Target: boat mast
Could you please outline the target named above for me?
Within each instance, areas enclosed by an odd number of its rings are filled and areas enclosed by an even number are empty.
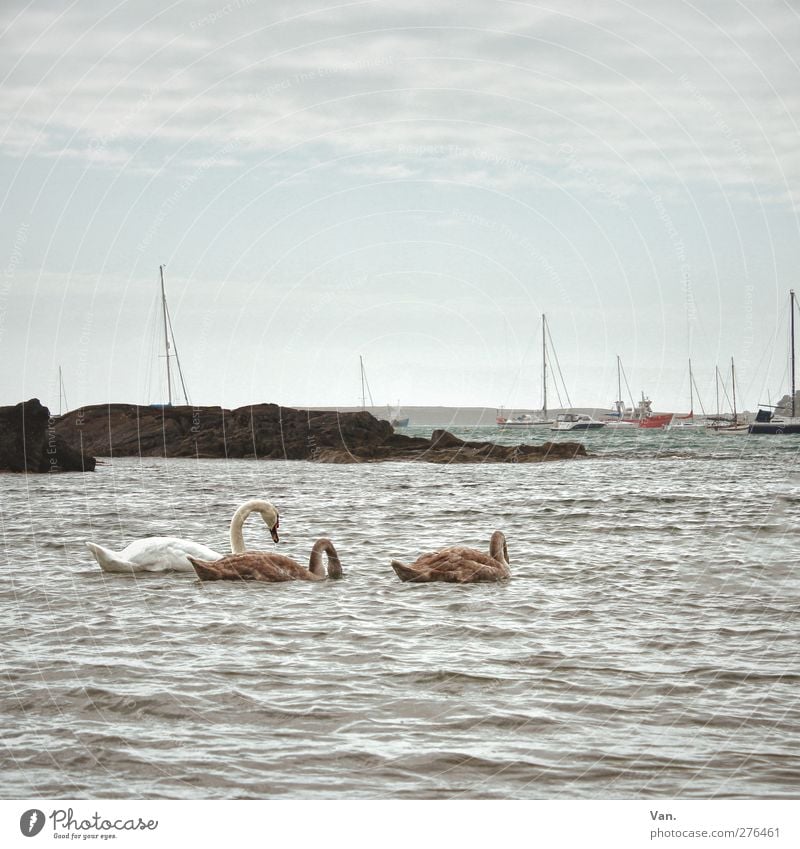
[[[64,387],[62,372],[62,368],[59,364],[59,416],[63,415],[62,398],[64,405],[68,406],[68,403]]]
[[[794,396],[795,391],[794,382],[794,289],[789,289],[789,309],[791,313],[791,320],[790,322],[792,330],[791,329],[792,337],[792,418],[794,418],[795,411]]]
[[[735,375],[734,360],[732,356],[731,361],[732,392],[733,421],[734,425],[738,423],[738,420],[736,408],[736,396]]]
[[[624,404],[621,397],[621,360],[619,355],[617,355],[618,388],[617,410],[619,419],[621,422],[624,410]]]
[[[692,365],[691,358],[689,358],[689,373],[690,395],[690,416],[693,420],[693,384]]]
[[[543,399],[542,418],[547,420],[547,375],[546,352],[546,319],[545,314],[542,314],[542,333],[543,337],[542,348],[542,367],[543,389]]]
[[[361,354],[359,357],[360,365],[361,387],[362,411],[366,410],[366,401],[365,380],[365,376],[363,360],[363,356]]]
[[[159,265],[162,300],[162,309],[166,366],[167,383],[168,393],[168,405],[172,407],[172,392],[171,385],[170,362],[167,309],[164,282],[163,265]]]
[[[719,370],[718,366],[715,366],[715,383],[716,405],[716,417],[718,421],[720,417],[719,383]]]

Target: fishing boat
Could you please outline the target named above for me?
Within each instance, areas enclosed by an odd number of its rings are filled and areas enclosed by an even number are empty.
[[[796,300],[794,290],[790,290],[790,394],[789,407],[790,415],[779,414],[768,409],[771,405],[760,404],[755,421],[749,425],[749,433],[763,435],[773,435],[796,434],[800,433],[800,416],[797,416],[796,401],[795,348],[795,320]],[[774,407],[773,410],[781,410],[785,407]]]
[[[587,414],[567,413],[558,415],[550,430],[558,431],[587,430],[602,428],[606,426],[606,422],[594,419]]]
[[[613,409],[609,412],[605,413],[603,421],[606,426],[613,428],[662,428],[667,426],[673,418],[673,413],[660,414],[652,413],[652,401],[643,394],[640,401],[634,405],[627,379],[618,354],[617,359],[618,389],[617,399],[613,404]],[[621,385],[623,377],[631,400],[631,406],[627,408],[622,398]]]
[[[535,417],[525,413],[510,419],[502,415],[502,407],[496,419],[496,425],[501,428],[527,428],[553,424],[553,419],[548,417],[547,402],[547,342],[548,332],[545,314],[542,314],[542,403],[541,415]]]

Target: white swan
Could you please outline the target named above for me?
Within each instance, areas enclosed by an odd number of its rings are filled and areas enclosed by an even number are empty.
[[[134,541],[120,552],[115,552],[91,542],[85,542],[103,571],[117,573],[181,571],[194,572],[189,556],[212,561],[220,559],[223,555],[201,544],[188,540],[172,537],[151,537]],[[259,513],[269,528],[273,541],[278,542],[279,513],[271,503],[263,500],[253,499],[241,505],[232,518],[230,528],[231,553],[238,554],[246,551],[243,535],[243,525],[248,516],[254,512]]]

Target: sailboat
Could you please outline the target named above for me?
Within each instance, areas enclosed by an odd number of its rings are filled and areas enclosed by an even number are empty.
[[[399,400],[394,408],[387,404],[387,412],[390,423],[393,427],[409,427],[409,416],[403,416],[402,413]]]
[[[537,417],[525,414],[509,419],[502,415],[502,409],[496,419],[496,423],[500,428],[529,427],[553,424],[553,419],[548,418],[547,401],[547,347],[546,342],[548,334],[545,314],[542,314],[542,374],[543,400],[541,414]]]
[[[166,366],[167,402],[159,404],[152,404],[153,407],[173,407],[173,378],[171,372],[170,361],[174,358],[176,364],[184,401],[186,405],[190,404],[173,331],[165,293],[163,265],[160,265],[161,307],[163,325],[164,355]]]
[[[636,427],[636,422],[630,418],[633,412],[633,401],[630,408],[626,410],[626,406],[622,396],[621,386],[623,370],[620,356],[616,355],[617,367],[618,386],[617,399],[613,404],[613,408],[610,412],[606,413],[605,423],[607,427],[614,428],[631,428]],[[627,387],[627,376],[625,380]]]
[[[740,422],[736,406],[736,395],[735,366],[733,357],[731,357],[732,416],[728,421],[722,416],[718,414],[716,418],[706,423],[706,427],[716,433],[727,435],[743,435],[749,433],[749,425],[745,422]],[[717,380],[719,380],[719,371],[717,368]]]
[[[374,402],[367,378],[363,360],[363,356],[359,355],[360,366],[361,388],[361,407],[362,411],[367,411],[367,396],[369,397],[370,407],[374,407]],[[409,417],[401,415],[401,410],[399,400],[395,409],[387,404],[387,419],[393,427],[409,427]]]
[[[63,415],[64,406],[68,408],[68,404],[63,379],[62,368],[59,364],[58,372],[59,394],[59,417]]]
[[[768,409],[759,409],[755,420],[749,427],[749,433],[753,434],[772,435],[795,434],[800,433],[800,416],[796,415],[795,339],[795,321],[796,299],[794,290],[790,290],[790,389],[789,416],[772,412]],[[760,404],[759,407],[767,407],[771,405]],[[772,409],[784,409],[778,407]]]
[[[689,379],[690,401],[690,409],[687,415],[674,415],[671,421],[667,426],[668,430],[702,429],[705,430],[706,425],[705,421],[695,418],[694,409],[694,392],[695,388],[691,358],[689,358]],[[698,400],[702,411],[703,407],[698,392]]]

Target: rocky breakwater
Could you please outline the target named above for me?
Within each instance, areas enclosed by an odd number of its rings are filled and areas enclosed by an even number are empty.
[[[410,460],[434,462],[536,462],[585,455],[585,449],[579,443],[546,443],[541,446],[500,446],[493,443],[463,441],[445,431],[435,431],[430,439],[396,434],[389,423],[375,418],[367,412],[340,413],[327,411],[310,411],[263,404],[228,410],[217,407],[147,407],[123,404],[91,406],[64,416],[56,422],[56,432],[66,440],[81,440],[85,451],[98,456],[137,456],[284,459],[339,463],[391,460]]]
[[[58,430],[58,420],[52,417],[48,409],[42,405],[37,398],[12,406],[0,407],[0,471],[45,473],[49,472],[92,471],[96,468],[94,457],[81,450],[80,435],[72,434],[70,439]]]

